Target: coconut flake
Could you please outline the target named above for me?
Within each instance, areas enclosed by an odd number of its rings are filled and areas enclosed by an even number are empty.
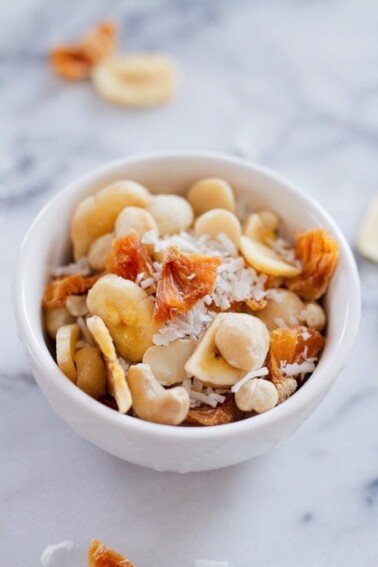
[[[87,276],[91,273],[91,269],[88,260],[86,256],[81,257],[76,263],[71,263],[67,265],[54,268],[52,271],[52,276],[56,278],[64,276],[74,275]]]
[[[288,364],[284,362],[281,362],[280,368],[283,374],[287,376],[294,376],[311,373],[315,370],[317,358],[310,358],[300,363],[294,363]]]
[[[140,287],[143,289],[145,289],[149,287],[155,283],[155,279],[152,277],[148,278],[147,279],[140,282]]]
[[[68,551],[72,550],[75,545],[72,541],[68,540],[64,540],[56,544],[52,544],[47,546],[43,552],[40,559],[41,565],[43,567],[49,567],[52,556],[58,551],[63,549]]]
[[[269,374],[269,371],[267,367],[263,367],[259,369],[251,371],[248,373],[231,387],[231,392],[236,393],[240,390],[245,383],[246,383],[253,378],[255,378],[265,376]]]
[[[165,346],[177,339],[198,339],[201,334],[207,329],[215,317],[215,313],[209,311],[206,307],[204,300],[200,300],[193,308],[184,314],[180,314],[171,320],[166,322],[159,330],[159,332],[153,335],[153,343],[160,346]]]

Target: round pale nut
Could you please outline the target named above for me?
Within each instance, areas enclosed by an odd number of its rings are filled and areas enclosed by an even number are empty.
[[[185,364],[192,354],[196,345],[196,341],[192,340],[178,339],[165,346],[152,346],[146,351],[143,357],[143,363],[148,364],[153,374],[160,384],[167,386],[182,383],[187,377],[185,370]]]
[[[138,207],[130,207],[123,209],[117,218],[115,225],[115,233],[117,237],[128,234],[129,230],[135,230],[140,238],[148,231],[154,231],[158,235],[158,227],[155,220],[149,212],[142,208]]]
[[[289,278],[294,277],[300,273],[300,269],[299,269],[283,260],[273,249],[258,241],[243,235],[240,239],[240,250],[247,263],[260,272],[270,275],[276,276],[280,276]]]
[[[231,365],[236,368],[247,371],[255,370],[262,367],[269,349],[270,339],[268,331],[264,323],[258,318],[248,314],[236,313],[226,313],[223,318],[215,334],[215,343],[219,351],[225,360]]]
[[[316,302],[306,304],[301,314],[302,319],[308,327],[313,328],[319,331],[323,330],[326,324],[326,316],[324,311],[322,307]]]
[[[194,218],[194,214],[191,206],[187,200],[182,197],[176,195],[162,194],[156,196],[149,205],[147,209],[157,223],[159,234],[160,236],[171,235],[187,230],[191,225]]]
[[[56,337],[56,351],[57,363],[62,372],[73,382],[76,383],[76,369],[74,361],[74,356],[76,348],[76,344],[79,335],[80,329],[77,324],[71,324],[59,328]]]
[[[75,317],[73,317],[65,307],[61,307],[45,311],[45,325],[47,332],[52,339],[56,339],[56,335],[60,327],[71,324],[75,322]]]
[[[93,241],[89,249],[88,254],[88,261],[92,269],[100,272],[105,270],[105,260],[112,247],[112,243],[115,237],[114,233],[107,233]]]
[[[273,289],[268,291],[267,297],[268,299],[268,303],[266,307],[260,311],[256,313],[256,316],[264,322],[269,331],[272,331],[280,327],[292,327],[301,324],[302,320],[302,314],[304,311],[304,305],[302,301],[295,293],[285,289]]]
[[[239,391],[235,393],[235,401],[237,406],[241,411],[246,412],[254,411],[259,414],[268,411],[277,405],[278,401],[278,393],[276,388],[272,382],[259,378],[255,378],[250,380],[241,387]]]
[[[213,209],[206,212],[197,218],[194,228],[195,236],[198,237],[204,234],[215,239],[221,233],[225,234],[231,241],[237,250],[242,232],[240,222],[236,215],[229,211],[222,209]]]
[[[139,183],[129,180],[123,180],[115,182],[99,191],[94,195],[88,197],[81,202],[74,212],[71,225],[71,237],[73,244],[75,261],[87,253],[90,246],[95,239],[105,234],[113,231],[115,221],[120,212],[127,206],[147,207],[152,197],[148,190]]]
[[[86,295],[69,295],[66,300],[65,305],[70,314],[74,317],[84,317],[88,313],[88,309],[86,303],[86,299],[87,299]]]
[[[200,215],[214,208],[224,209],[233,212],[235,211],[235,200],[232,188],[228,182],[219,178],[206,178],[200,180],[191,186],[187,194],[187,198],[193,208],[196,215]]]
[[[107,390],[107,375],[105,365],[98,348],[93,346],[88,346],[77,350],[74,357],[77,373],[76,385],[83,391],[93,398],[98,399],[105,395]]]
[[[177,83],[177,67],[171,59],[161,54],[139,53],[125,55],[118,55],[106,58],[92,69],[92,80],[95,87],[101,96],[112,103],[130,107],[145,107],[157,105],[169,102],[175,94]]]

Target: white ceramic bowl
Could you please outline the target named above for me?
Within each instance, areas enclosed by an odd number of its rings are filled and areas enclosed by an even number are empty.
[[[75,432],[104,450],[125,460],[157,470],[183,472],[216,469],[244,461],[266,451],[290,436],[311,413],[329,390],[344,365],[357,333],[360,315],[360,294],[358,274],[352,253],[337,225],[317,203],[303,192],[267,169],[239,159],[205,152],[185,151],[173,151],[127,158],[111,163],[75,181],[58,194],[38,215],[24,239],[16,272],[14,290],[14,306],[20,336],[25,345],[34,375],[40,387],[60,417],[67,421]],[[129,178],[145,184],[152,192],[184,194],[192,182],[206,176],[215,176],[227,179],[235,189],[236,194],[254,209],[267,208],[277,212],[284,222],[286,235],[292,237],[296,232],[316,226],[325,227],[337,238],[340,246],[340,260],[325,301],[328,316],[327,343],[318,365],[310,379],[290,399],[267,413],[237,423],[207,428],[176,427],[153,424],[117,413],[92,399],[69,381],[58,368],[46,345],[41,316],[41,297],[52,267],[68,260],[69,246],[68,236],[71,213],[81,199],[118,179]]]

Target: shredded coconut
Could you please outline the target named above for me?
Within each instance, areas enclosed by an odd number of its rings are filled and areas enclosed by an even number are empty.
[[[149,287],[155,283],[155,279],[152,277],[148,278],[147,279],[140,282],[140,285],[142,289],[145,289]]]
[[[281,362],[280,367],[281,370],[284,375],[289,376],[306,375],[304,374],[312,373],[315,369],[317,358],[309,358],[300,363],[294,363],[288,364],[284,362]]]
[[[210,312],[206,307],[204,300],[200,300],[192,309],[185,313],[177,316],[171,320],[166,322],[153,337],[153,343],[160,346],[165,346],[177,339],[183,339],[187,338],[192,339],[198,339],[201,334],[206,330],[216,316],[216,313]]]
[[[241,256],[236,258],[225,259],[222,264],[218,267],[216,284],[214,292],[205,298],[205,303],[209,305],[213,303],[222,310],[228,310],[234,301],[240,302],[252,297],[257,301],[265,297],[267,291],[263,288],[267,278],[265,274],[258,275],[254,268],[246,267],[244,259]]]
[[[49,567],[52,556],[58,551],[62,549],[69,551],[76,545],[72,541],[68,540],[64,540],[56,544],[48,545],[43,552],[40,559],[41,565],[43,567]]]
[[[296,258],[295,249],[285,240],[281,238],[269,240],[269,244],[276,253],[285,260],[289,263],[295,266],[300,269],[301,267],[301,262]]]
[[[265,376],[269,374],[268,368],[266,367],[262,367],[261,369],[255,370],[249,372],[242,378],[231,387],[231,392],[235,393],[239,391],[241,388],[246,383],[253,378]]]
[[[214,408],[220,403],[224,402],[226,398],[223,394],[226,390],[219,390],[208,387],[203,391],[203,383],[194,377],[193,380],[189,378],[183,381],[182,386],[185,388],[189,395],[190,401],[190,407],[193,408],[199,407],[202,404],[204,404]]]
[[[274,318],[274,323],[278,326],[276,327],[282,328],[286,328],[287,326],[285,322],[282,318]]]
[[[64,276],[75,275],[87,276],[91,273],[91,269],[87,257],[83,256],[78,262],[69,264],[64,266],[57,267],[52,270],[52,277],[60,277]]]

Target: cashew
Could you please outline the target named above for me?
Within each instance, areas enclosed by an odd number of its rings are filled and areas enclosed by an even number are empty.
[[[111,249],[112,243],[115,237],[114,233],[108,233],[101,236],[94,240],[90,246],[88,253],[88,261],[92,269],[100,272],[105,270],[105,260],[107,255]]]
[[[206,178],[200,180],[191,186],[187,194],[187,198],[193,208],[196,215],[200,215],[214,208],[225,209],[234,212],[235,208],[235,200],[233,191],[229,183],[223,179],[215,178]]]
[[[243,234],[249,238],[266,244],[275,238],[279,223],[278,217],[272,212],[266,210],[259,213],[250,215],[247,220],[244,227]]]
[[[191,226],[194,218],[194,214],[191,206],[186,199],[176,195],[161,194],[154,198],[148,207],[148,211],[156,221],[160,236],[176,234],[186,230]]]
[[[319,331],[323,330],[326,324],[326,316],[324,311],[322,307],[316,302],[312,302],[305,305],[301,313],[301,317],[302,319],[308,327],[313,328]]]
[[[279,396],[275,385],[270,381],[259,378],[253,378],[241,387],[235,394],[235,401],[238,408],[242,411],[247,412],[254,411],[260,414],[271,409],[277,405]]]
[[[243,235],[240,239],[240,250],[247,263],[257,270],[266,274],[277,276],[281,276],[289,278],[293,277],[299,274],[300,270],[282,259],[274,250],[259,241],[250,239],[249,237]]]
[[[130,107],[144,107],[162,104],[170,101],[176,91],[177,75],[176,66],[172,60],[160,54],[137,53],[126,55],[117,55],[106,58],[92,69],[92,81],[101,96],[112,103]]]
[[[93,398],[98,399],[106,394],[107,376],[105,366],[98,348],[91,346],[86,346],[77,351],[74,356],[77,374],[77,379],[76,383],[79,388]]]
[[[73,382],[76,383],[76,368],[74,362],[74,356],[76,348],[76,343],[79,335],[80,329],[77,324],[71,324],[59,328],[56,337],[56,351],[57,363],[62,372]]]
[[[100,350],[104,356],[108,373],[109,387],[109,391],[114,397],[117,403],[118,409],[120,413],[127,413],[132,404],[132,400],[129,388],[126,381],[125,373],[117,357],[112,338],[103,320],[97,316],[93,316],[87,320],[87,326]]]
[[[55,308],[44,312],[45,320],[45,325],[47,332],[52,339],[56,339],[56,335],[59,328],[73,323],[75,322],[75,318],[71,315],[65,307],[61,307],[59,308]]]
[[[153,230],[158,234],[158,227],[155,220],[149,212],[139,207],[130,207],[123,209],[117,218],[115,225],[115,230],[116,236],[126,235],[132,229],[136,231],[139,237],[142,237],[145,232]]]
[[[226,361],[234,367],[242,370],[249,371],[255,370],[262,367],[269,349],[270,339],[268,331],[264,323],[252,315],[239,313],[225,313],[215,334],[215,343],[220,353]]]
[[[215,335],[221,323],[227,314],[223,313],[219,313],[214,320],[204,335],[200,340],[192,355],[185,364],[185,370],[188,376],[192,376],[212,386],[226,387],[231,386],[240,380],[244,374],[243,370],[233,367],[220,355],[215,342]]]
[[[148,364],[153,374],[160,384],[167,386],[175,384],[182,383],[187,377],[185,370],[185,364],[193,352],[197,341],[191,340],[178,339],[165,346],[152,346],[146,351],[143,357],[143,363]]]
[[[86,303],[86,295],[69,295],[66,300],[65,304],[67,309],[72,316],[77,317],[82,317],[86,315],[88,311]]]
[[[71,230],[71,236],[73,244],[75,261],[87,253],[92,242],[97,238],[112,231],[118,214],[127,206],[133,206],[146,207],[151,200],[151,196],[148,190],[143,186],[133,181],[124,180],[116,182],[104,188],[94,195],[88,197],[82,201],[74,212],[72,219]]]
[[[154,305],[153,299],[148,296],[146,292],[133,282],[113,274],[109,274],[100,278],[88,293],[87,304],[89,312],[102,318],[109,330],[120,356],[135,362],[141,361],[145,352],[152,344],[152,337],[155,331],[152,320]]]
[[[148,364],[138,364],[130,367],[128,375],[128,384],[132,394],[133,400],[133,410],[139,418],[156,423],[171,425],[178,425],[184,421],[189,411],[189,395],[183,387],[179,386],[169,389],[165,389],[156,379],[152,373]]]
[[[220,233],[224,233],[233,243],[238,250],[239,242],[242,232],[240,222],[236,216],[232,212],[219,208],[217,209],[212,209],[198,217],[194,225],[195,236],[198,237],[205,234],[212,238],[216,238]]]
[[[270,332],[279,327],[291,327],[300,324],[305,306],[299,297],[293,292],[283,289],[273,289],[268,292],[268,303],[266,307],[260,311],[256,313],[256,316],[264,322]]]

